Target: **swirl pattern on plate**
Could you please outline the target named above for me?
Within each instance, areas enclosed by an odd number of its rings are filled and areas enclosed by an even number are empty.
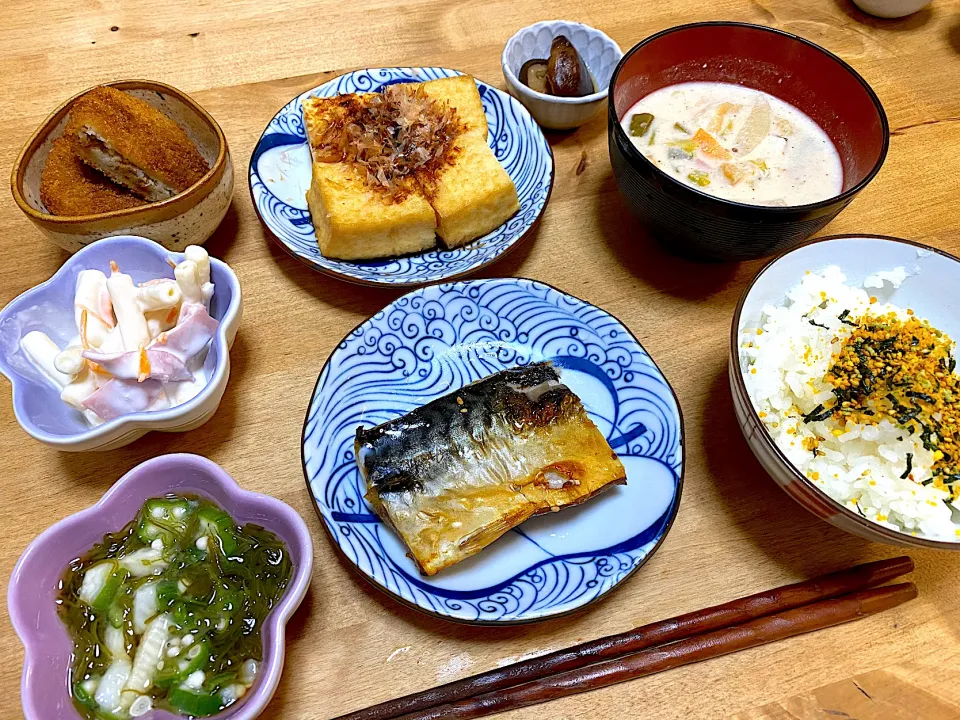
[[[320,254],[304,195],[310,183],[310,158],[303,125],[301,106],[303,99],[309,97],[328,97],[351,92],[374,92],[394,83],[427,81],[462,74],[457,71],[441,68],[381,68],[355,71],[338,77],[293,99],[274,116],[255,147],[249,169],[249,182],[254,205],[263,223],[291,254],[312,267],[360,283],[405,286],[429,283],[460,276],[491,263],[520,241],[535,224],[544,210],[553,182],[553,162],[551,150],[543,134],[529,113],[512,97],[481,81],[476,81],[488,122],[488,141],[517,188],[520,204],[519,212],[494,231],[461,247],[450,250],[439,248],[415,255],[380,260],[352,262],[326,258]]]
[[[306,417],[302,439],[305,476],[319,515],[335,544],[366,578],[399,600],[434,614],[465,622],[525,622],[571,611],[604,595],[642,564],[667,533],[680,502],[683,462],[682,423],[677,401],[668,383],[632,334],[616,319],[592,305],[532,280],[495,279],[442,284],[416,290],[395,301],[350,333],[334,351],[320,375]],[[356,466],[353,447],[355,429],[392,419],[457,388],[505,368],[552,359],[625,464],[629,484],[609,490],[583,506],[531,519],[477,555],[431,578],[421,578],[398,538],[373,514],[363,497],[364,484]]]

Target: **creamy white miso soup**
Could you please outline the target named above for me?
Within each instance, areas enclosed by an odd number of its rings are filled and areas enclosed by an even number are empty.
[[[841,193],[843,173],[839,154],[827,134],[809,117],[797,108],[769,94],[733,84],[716,82],[690,82],[664,87],[643,98],[630,109],[622,121],[622,126],[638,149],[662,170],[683,182],[718,197],[747,204],[774,206],[796,206],[824,200]]]

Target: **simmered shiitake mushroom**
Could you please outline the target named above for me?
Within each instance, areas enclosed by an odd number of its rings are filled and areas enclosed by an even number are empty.
[[[552,41],[549,59],[533,59],[526,61],[520,69],[519,81],[537,92],[560,97],[581,97],[596,92],[594,82],[587,68],[579,54],[567,38],[561,35]]]
[[[578,52],[565,36],[559,36],[551,43],[551,51],[548,63],[547,80],[551,95],[563,97],[580,97],[591,94],[595,91],[594,84],[589,72]]]

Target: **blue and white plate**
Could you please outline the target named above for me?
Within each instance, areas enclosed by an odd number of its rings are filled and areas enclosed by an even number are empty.
[[[406,294],[351,332],[334,351],[320,374],[305,420],[302,444],[305,477],[323,524],[341,553],[370,581],[407,605],[457,621],[477,623],[529,622],[572,611],[603,596],[628,577],[654,552],[672,525],[680,500],[683,470],[683,429],[678,401],[663,375],[629,330],[606,312],[544,284],[524,279],[489,279],[434,285]],[[464,385],[502,369],[551,359],[625,464],[628,485],[612,487],[586,504],[529,520],[477,554],[429,578],[421,576],[399,538],[379,520],[364,500],[364,484],[354,460],[354,434],[359,425],[371,426],[395,418]]]
[[[441,68],[378,68],[354,71],[338,77],[293,99],[274,116],[255,147],[249,167],[249,180],[253,203],[262,222],[289,253],[315,269],[361,284],[412,286],[461,277],[493,262],[519,243],[536,226],[549,198],[554,176],[552,152],[541,130],[525,108],[511,96],[481,81],[476,80],[488,123],[488,142],[517,187],[520,203],[519,212],[494,231],[459,248],[448,250],[439,247],[416,255],[373,261],[345,261],[327,258],[320,254],[305,197],[311,181],[311,159],[303,124],[301,105],[306,97],[328,97],[351,92],[375,92],[390,84],[424,81],[463,74],[457,71]]]

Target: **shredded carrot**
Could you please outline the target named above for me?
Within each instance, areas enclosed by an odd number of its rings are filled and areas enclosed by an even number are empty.
[[[143,382],[149,377],[151,370],[149,359],[145,349],[142,345],[139,349],[139,369],[138,382]]]
[[[99,375],[109,377],[113,376],[102,367],[98,364],[90,360],[86,360],[87,365],[91,371]]]
[[[704,154],[717,159],[725,160],[729,160],[731,156],[730,152],[721,146],[715,138],[700,127],[693,136],[693,140]]]
[[[81,346],[86,350],[90,348],[87,338],[88,310],[82,308],[80,316],[80,324],[79,331]]]
[[[117,263],[113,260],[110,261],[110,266],[112,273],[119,273],[119,267]]]
[[[172,323],[177,318],[178,312],[178,308],[174,307],[170,309],[166,318],[166,323]]]
[[[171,258],[167,257],[166,261],[170,266],[171,268],[176,269],[177,265]]]

